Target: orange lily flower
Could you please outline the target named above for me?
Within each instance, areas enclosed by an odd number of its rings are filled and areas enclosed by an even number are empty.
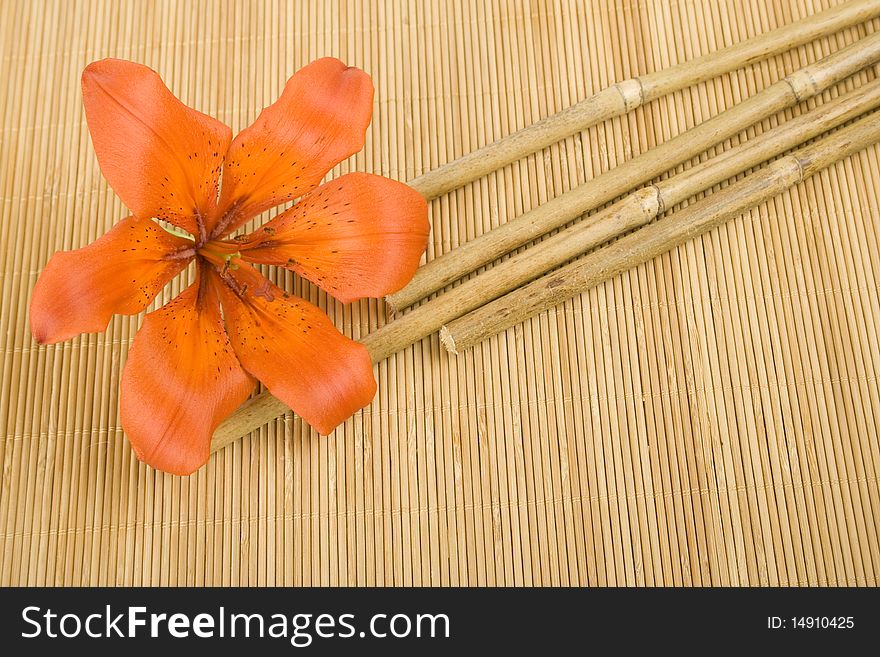
[[[372,112],[373,87],[368,75],[331,57],[311,63],[290,77],[278,102],[264,109],[254,123],[232,140],[231,128],[179,102],[149,67],[109,58],[90,64],[81,76],[86,117],[102,173],[132,213],[90,246],[53,255],[35,285],[30,308],[31,332],[39,344],[56,343],[84,332],[104,331],[113,315],[143,312],[161,289],[191,262],[196,262],[196,282],[163,307],[147,315],[133,342],[122,376],[120,405],[121,423],[138,457],[155,468],[182,475],[191,473],[208,461],[212,432],[251,394],[257,379],[323,435],[370,402],[377,390],[367,349],[342,335],[319,308],[276,287],[251,265],[262,262],[288,268],[342,301],[381,296],[400,289],[414,275],[429,232],[426,201],[407,185],[375,175],[354,172],[320,185],[328,170],[362,148]],[[300,201],[249,235],[230,238],[234,231],[263,211],[299,197]],[[190,234],[175,235],[154,220],[161,219]]]

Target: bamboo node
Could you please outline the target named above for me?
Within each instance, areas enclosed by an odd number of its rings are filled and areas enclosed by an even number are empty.
[[[815,78],[807,68],[795,72],[787,76],[783,79],[791,88],[796,100],[799,102],[815,95],[819,92],[820,86]]]
[[[629,112],[645,103],[645,94],[644,87],[639,78],[632,78],[615,84],[614,87],[620,94],[624,102],[625,111]]]
[[[663,195],[661,190],[655,183],[637,191],[634,195],[646,217],[655,217],[665,211]]]
[[[800,154],[794,154],[789,157],[793,160],[797,170],[797,175],[795,184],[802,182],[806,179],[806,167],[808,164],[807,160],[812,158],[812,155],[804,155],[803,152]]]

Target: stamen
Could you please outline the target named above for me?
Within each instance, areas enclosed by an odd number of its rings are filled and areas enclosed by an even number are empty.
[[[228,210],[220,219],[211,233],[209,239],[214,240],[223,234],[235,218],[238,209],[245,199],[241,198],[233,203]]]
[[[203,215],[198,209],[194,209],[194,214],[196,221],[199,233],[199,241],[197,246],[203,245],[207,240],[207,235],[206,228]]]
[[[241,285],[231,276],[224,270],[217,269],[218,273],[222,281],[234,292],[240,297],[244,297],[247,290],[247,284]]]
[[[196,255],[196,248],[185,248],[172,253],[167,253],[164,257],[165,260],[177,260],[190,259]]]

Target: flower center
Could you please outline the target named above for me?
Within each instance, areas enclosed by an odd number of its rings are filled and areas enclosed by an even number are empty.
[[[197,250],[197,253],[216,266],[224,269],[228,268],[237,269],[237,261],[240,257],[239,247],[237,244],[225,241],[215,240],[208,241]]]

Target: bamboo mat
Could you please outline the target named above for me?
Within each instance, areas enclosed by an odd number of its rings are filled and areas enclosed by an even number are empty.
[[[817,12],[835,0],[393,1],[174,3],[0,1],[2,332],[0,484],[0,584],[296,585],[876,585],[880,571],[880,444],[880,147],[841,162],[767,205],[454,358],[446,354],[434,336],[376,366],[380,390],[373,404],[325,439],[289,415],[225,449],[189,479],[159,474],[137,462],[118,424],[119,375],[140,318],[114,318],[107,332],[39,349],[27,330],[27,304],[36,276],[54,250],[81,247],[106,231],[126,211],[100,175],[81,109],[79,74],[89,61],[110,55],[153,66],[182,100],[240,130],[277,97],[289,74],[317,56],[334,55],[369,72],[376,82],[375,111],[365,150],[336,171],[367,170],[405,180],[560,109],[613,82],[672,64]],[[629,115],[597,126],[432,203],[431,258],[692,126],[799,68],[880,27],[875,21],[649,104]],[[278,281],[325,308],[344,332],[357,338],[387,320],[377,300],[344,307],[289,275]],[[169,300],[186,282],[177,280],[158,300]],[[746,133],[749,138],[785,118],[777,117]],[[876,67],[857,76],[860,83],[875,78]]]

